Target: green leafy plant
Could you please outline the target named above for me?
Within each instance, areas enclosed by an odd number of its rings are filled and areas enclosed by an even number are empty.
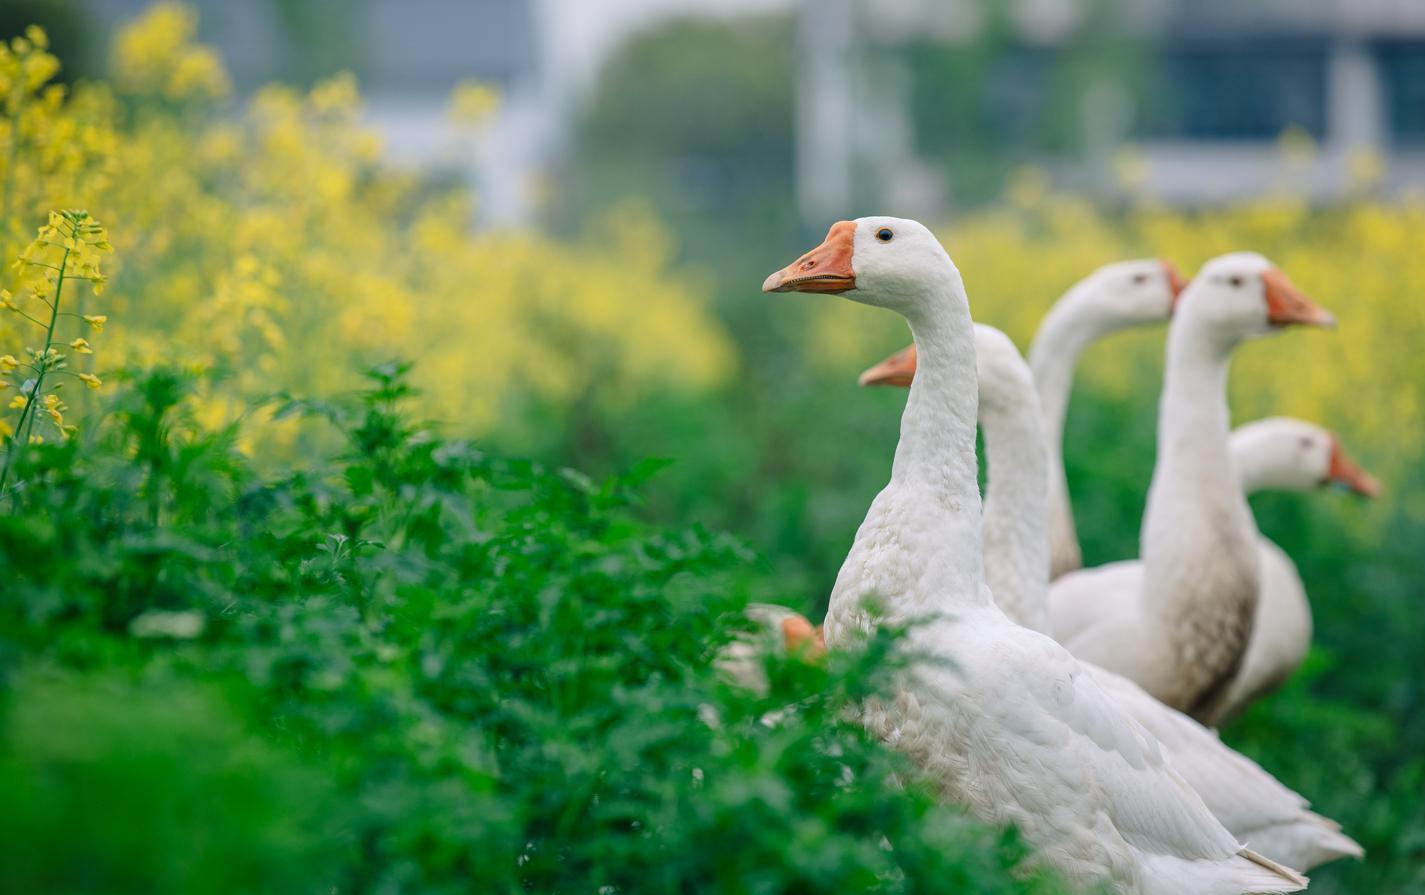
[[[772,653],[765,657],[766,693],[743,692],[724,678],[714,662],[720,648],[742,632],[751,556],[736,540],[698,528],[659,528],[639,520],[638,487],[653,465],[597,483],[578,472],[498,456],[407,418],[407,368],[393,363],[370,371],[366,390],[346,401],[287,401],[277,414],[324,420],[343,436],[345,447],[278,474],[260,474],[237,449],[237,428],[209,433],[190,418],[191,383],[163,368],[134,376],[87,442],[40,446],[26,462],[27,487],[13,492],[14,512],[0,516],[0,564],[7,572],[0,608],[0,773],[41,775],[35,787],[3,788],[0,815],[16,817],[6,845],[24,856],[24,879],[48,890],[216,891],[200,866],[143,851],[146,870],[123,866],[113,852],[131,831],[163,829],[162,848],[185,849],[185,834],[161,826],[177,811],[199,831],[229,827],[235,846],[256,852],[244,871],[254,890],[281,891],[314,880],[339,892],[597,891],[1054,891],[1053,882],[1015,870],[1024,855],[1010,834],[988,830],[933,798],[898,755],[868,738],[846,709],[883,689],[897,666],[891,633],[818,664]],[[88,804],[95,780],[128,807],[137,821]],[[41,797],[53,810],[19,812],[13,800]],[[233,788],[249,771],[263,780],[251,793]],[[145,728],[163,741],[133,751]],[[321,804],[318,818],[289,806]],[[82,881],[64,868],[94,867]],[[221,861],[227,844],[200,853]]]

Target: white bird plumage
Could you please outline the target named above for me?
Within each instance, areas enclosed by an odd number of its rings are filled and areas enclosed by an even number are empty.
[[[868,727],[915,758],[951,798],[988,822],[1018,826],[1041,859],[1078,885],[1107,885],[1119,893],[1228,893],[1297,891],[1306,879],[1242,847],[1168,763],[1155,739],[1121,710],[1079,662],[1050,638],[1016,625],[995,605],[983,577],[980,507],[974,445],[977,398],[973,328],[960,274],[935,238],[919,223],[891,218],[867,218],[835,225],[824,244],[767,281],[763,289],[844,292],[848,298],[896,310],[908,320],[920,352],[920,367],[906,404],[890,482],[875,498],[836,580],[824,630],[830,647],[875,624],[866,602],[874,599],[888,622],[922,621],[908,632],[906,647],[929,661],[918,661],[891,703],[866,707]]]
[[[1232,678],[1220,708],[1208,720],[1219,725],[1238,715],[1249,703],[1278,687],[1300,665],[1309,647],[1312,634],[1312,616],[1304,584],[1291,558],[1267,537],[1260,537],[1256,543],[1261,577],[1255,619],[1241,666]],[[1306,491],[1332,482],[1371,497],[1380,489],[1378,483],[1348,458],[1334,434],[1306,421],[1277,417],[1246,423],[1233,432],[1229,449],[1245,495],[1268,489]],[[1051,592],[1051,624],[1055,634],[1072,642],[1098,619],[1132,603],[1142,586],[1143,563],[1136,560],[1112,563],[1059,580]]]
[[[1046,625],[1048,596],[1046,502],[1043,471],[1048,459],[1032,373],[1008,337],[991,327],[977,326],[977,352],[986,465],[985,560],[987,578],[996,582],[995,599],[1010,616],[1031,627]],[[1249,759],[1226,746],[1212,730],[1161,703],[1127,678],[1085,663],[1100,686],[1161,743],[1173,766],[1198,793],[1215,816],[1237,837],[1271,859],[1304,871],[1331,859],[1363,854],[1359,845],[1341,833],[1337,824],[1308,810],[1309,803]],[[989,538],[991,529],[1004,534],[996,540]]]
[[[1084,570],[1058,578],[1051,593],[1051,621],[1054,634],[1077,656],[1130,678],[1161,701],[1207,722],[1219,712],[1251,638],[1260,582],[1256,526],[1235,477],[1228,448],[1229,424],[1226,387],[1230,357],[1237,344],[1289,324],[1329,324],[1332,318],[1301,295],[1267,259],[1252,253],[1233,253],[1210,261],[1181,295],[1170,330],[1158,428],[1157,456],[1140,545],[1144,566],[1140,587],[1130,598],[1094,596],[1092,605],[1074,606],[1066,595],[1104,587],[1099,570]]]
[[[1044,473],[1053,449],[1045,445],[1034,376],[1008,337],[990,326],[976,326],[976,350],[980,400],[979,411],[987,469],[984,512],[985,572],[997,604],[1013,619],[1034,630],[1046,631],[1049,554],[1046,513],[1047,491]],[[1127,679],[1086,663],[1101,686],[1162,743],[1174,765],[1228,830],[1274,860],[1305,870],[1331,859],[1362,854],[1359,846],[1339,832],[1338,825],[1308,810],[1308,803],[1254,763],[1225,746],[1213,731],[1159,702]],[[1327,432],[1309,433],[1293,420],[1262,424],[1243,434],[1257,449],[1248,458],[1248,467],[1261,480],[1322,480],[1329,467],[1353,465],[1340,460]],[[912,346],[863,372],[861,384],[909,385],[913,378],[917,356]],[[1256,455],[1264,451],[1311,457],[1318,472],[1291,473]]]

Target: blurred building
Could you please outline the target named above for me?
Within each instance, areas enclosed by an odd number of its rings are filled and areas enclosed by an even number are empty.
[[[1300,0],[1289,2],[1200,1],[1165,3],[1137,27],[1161,46],[1159,65],[1181,101],[1175,114],[1152,123],[1143,144],[1150,190],[1169,199],[1213,198],[1257,191],[1270,182],[1282,156],[1271,147],[1280,134],[1295,127],[1311,137],[1319,149],[1303,173],[1303,183],[1315,197],[1330,198],[1379,176],[1387,187],[1425,186],[1425,4],[1414,0]]]
[[[392,157],[403,162],[454,165],[478,184],[481,199],[481,224],[527,223],[537,205],[546,171],[562,145],[569,121],[604,58],[637,30],[654,26],[670,15],[705,12],[728,16],[786,4],[781,0],[544,0],[184,0],[200,13],[200,38],[218,46],[240,90],[248,91],[271,81],[303,81],[346,69],[359,75],[370,123],[382,133]],[[502,101],[495,119],[476,145],[453,141],[445,113],[451,87],[468,80],[487,82],[501,89]],[[153,0],[79,0],[105,32],[141,14]]]
[[[952,199],[935,155],[917,144],[918,121],[903,78],[883,63],[889,50],[913,44],[970,45],[989,27],[987,9],[1008,10],[1013,44],[994,65],[986,92],[1007,124],[1065,110],[1045,108],[1055,97],[1048,59],[1084,37],[1085,23],[1113,0],[996,0],[240,0],[188,0],[202,14],[202,39],[218,44],[242,89],[273,80],[306,80],[341,68],[358,72],[374,123],[397,159],[452,162],[480,184],[484,223],[526,222],[537,205],[543,176],[557,156],[603,61],[632,35],[677,15],[735,15],[779,9],[797,17],[797,178],[803,215],[821,221],[869,194],[912,215],[943,212]],[[1292,187],[1328,199],[1373,178],[1387,187],[1425,186],[1425,0],[1121,0],[1111,25],[1142,45],[1158,101],[1108,77],[1082,95],[1068,114],[1079,121],[1083,145],[1072,153],[1035,159],[1072,187],[1105,193],[1131,186],[1171,202],[1194,202],[1251,194],[1282,185],[1282,133],[1293,133]],[[470,78],[497,84],[505,97],[497,118],[477,145],[462,145],[454,161],[444,107],[452,85]],[[77,0],[106,27],[136,16],[150,0]],[[869,78],[865,60],[872,54],[882,61]]]
[[[1129,187],[1167,201],[1188,203],[1247,196],[1286,185],[1325,200],[1371,183],[1384,190],[1425,187],[1425,3],[1418,0],[1136,0],[1115,5],[1115,27],[1143,48],[1147,67],[1139,76],[1153,81],[1156,98],[1143,103],[1140,85],[1107,79],[1085,93],[1076,114],[1081,122],[1084,152],[1076,157],[1038,160],[1077,188],[1109,193]],[[803,213],[815,220],[852,192],[851,171],[870,167],[882,181],[876,191],[919,214],[944,210],[933,159],[919,158],[910,148],[917,123],[884,68],[876,68],[876,84],[855,83],[857,44],[874,49],[930,41],[952,46],[972,44],[988,26],[984,4],[973,0],[798,0],[797,11],[804,49],[801,103],[804,108],[835,111],[800,116]],[[1042,105],[1055,96],[1045,61],[1084,36],[1085,24],[1105,6],[1095,0],[1010,0],[1013,46],[994,72],[987,90],[998,97],[1005,117],[1045,114]],[[875,133],[874,152],[856,145]],[[852,128],[827,123],[850,120]]]

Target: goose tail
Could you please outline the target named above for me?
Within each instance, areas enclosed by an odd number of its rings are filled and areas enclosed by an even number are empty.
[[[1244,847],[1238,854],[1248,863],[1252,870],[1244,881],[1249,887],[1245,891],[1254,895],[1266,895],[1266,893],[1286,893],[1304,890],[1309,882],[1307,877],[1300,873]]]

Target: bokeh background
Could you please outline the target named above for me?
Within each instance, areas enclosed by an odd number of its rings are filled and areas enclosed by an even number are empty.
[[[216,428],[279,392],[318,397],[351,388],[364,364],[412,359],[423,413],[500,449],[601,476],[655,457],[672,461],[644,490],[648,518],[733,532],[754,550],[756,595],[818,615],[863,510],[887,476],[903,394],[856,389],[856,372],[907,342],[904,324],[880,312],[814,296],[761,296],[761,279],[817,242],[833,220],[878,212],[931,222],[965,275],[975,314],[1027,345],[1040,316],[1064,290],[1102,262],[1164,256],[1188,271],[1225,250],[1261,250],[1341,320],[1338,332],[1290,334],[1245,347],[1232,373],[1234,420],[1286,413],[1328,425],[1387,488],[1374,503],[1335,493],[1255,497],[1259,526],[1297,561],[1316,610],[1317,648],[1290,685],[1223,732],[1365,844],[1367,861],[1321,869],[1319,891],[1419,892],[1425,878],[1425,302],[1425,5],[1387,0],[1014,0],[251,0],[151,6],[141,0],[8,0],[0,8],[0,38],[43,24],[62,68],[10,79],[0,255],[14,257],[49,208],[81,204],[111,227],[114,249],[106,364],[178,360],[202,375],[197,414]],[[1114,336],[1088,355],[1067,424],[1067,466],[1088,564],[1133,556],[1150,469],[1163,331]],[[246,432],[244,448],[260,462],[300,454],[311,435],[282,420]]]

